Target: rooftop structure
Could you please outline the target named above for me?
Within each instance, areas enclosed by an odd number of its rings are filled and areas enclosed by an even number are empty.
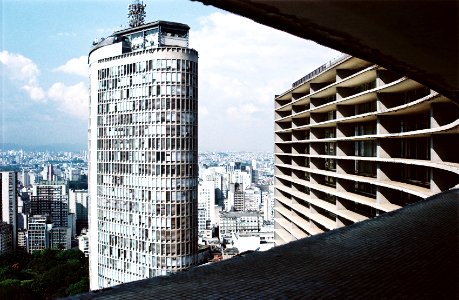
[[[129,26],[133,28],[133,27],[137,27],[144,24],[145,14],[146,16],[145,9],[146,5],[139,1],[140,0],[135,0],[130,4],[128,8]]]
[[[90,62],[97,59],[110,57],[110,53],[106,52],[112,49],[115,51],[113,55],[119,55],[137,50],[145,50],[155,48],[171,46],[188,47],[189,29],[190,29],[188,25],[179,23],[164,21],[154,21],[137,27],[124,29],[113,33],[111,36],[94,41],[89,53]],[[103,51],[98,51],[97,55],[92,53],[95,51],[104,47]]]

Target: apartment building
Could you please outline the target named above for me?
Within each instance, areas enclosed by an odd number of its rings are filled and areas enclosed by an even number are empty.
[[[90,83],[89,154],[89,233],[90,286],[93,290],[150,277],[174,273],[188,268],[196,263],[198,248],[198,142],[197,138],[198,52],[188,47],[189,27],[184,24],[162,21],[157,21],[118,31],[104,39],[95,42],[89,53]]]
[[[421,200],[459,184],[459,119],[459,107],[453,101],[409,78],[369,62],[347,55],[343,56],[320,67],[294,83],[290,89],[275,97],[275,240],[278,245],[371,218]]]

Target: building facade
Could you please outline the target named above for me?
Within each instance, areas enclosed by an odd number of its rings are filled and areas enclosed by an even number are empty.
[[[200,235],[204,230],[212,225],[215,225],[215,186],[214,181],[202,181],[198,187],[198,208],[199,212],[198,216],[199,230]]]
[[[11,249],[16,249],[17,243],[17,236],[18,222],[17,218],[18,210],[18,172],[0,172],[0,197],[1,195],[0,204],[0,223],[4,222],[7,224],[11,225]]]
[[[239,233],[260,232],[261,228],[263,225],[263,218],[260,212],[247,212],[241,211],[239,212],[236,211],[232,212],[220,212],[220,220],[219,237],[221,241],[226,237],[230,237],[234,233]]]
[[[85,254],[85,258],[89,256],[89,237],[85,229],[81,232],[81,234],[77,237],[78,243],[78,248]]]
[[[275,240],[278,245],[371,218],[421,200],[459,184],[459,143],[450,142],[459,138],[459,108],[453,101],[413,80],[363,60],[346,55],[317,69],[293,84],[292,88],[275,97]]]
[[[2,255],[12,250],[13,242],[13,233],[11,224],[9,224],[5,222],[0,221],[0,255]]]
[[[40,251],[44,249],[49,248],[50,244],[50,231],[52,227],[51,219],[49,215],[35,215],[29,217],[28,223],[27,238],[27,252],[32,253],[35,251]]]
[[[31,198],[31,215],[49,215],[52,223],[54,227],[69,227],[68,220],[68,216],[69,212],[68,207],[68,200],[67,187],[65,183],[56,181],[43,181],[42,183],[33,186],[33,190]]]
[[[261,202],[261,193],[260,188],[259,188],[255,186],[250,186],[249,188],[245,189],[244,194],[244,211],[258,211],[260,210]]]
[[[76,234],[79,235],[83,228],[88,228],[88,202],[89,198],[87,190],[69,190],[69,213],[75,214]]]
[[[89,54],[90,84],[89,155],[89,196],[90,286],[92,290],[108,287],[122,283],[172,273],[186,269],[195,264],[197,258],[198,224],[197,193],[198,187],[198,141],[197,136],[198,52],[188,47],[189,26],[179,23],[158,21],[116,32],[112,36],[95,43]]]

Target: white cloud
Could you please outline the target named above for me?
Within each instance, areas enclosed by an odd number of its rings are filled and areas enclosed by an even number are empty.
[[[58,31],[57,36],[62,37],[72,37],[76,36],[76,34],[72,32],[59,32]]]
[[[67,86],[63,83],[59,82],[53,84],[49,89],[47,94],[50,100],[54,101],[58,108],[62,112],[76,117],[83,120],[88,118],[88,103],[89,95],[88,88],[85,83],[81,82],[74,85]]]
[[[19,54],[10,53],[3,50],[0,54],[0,62],[4,67],[2,70],[2,74],[10,79],[14,82],[18,82],[21,89],[25,91],[31,100],[44,103],[48,106],[54,106],[63,113],[86,121],[88,115],[88,104],[89,94],[87,84],[80,82],[76,84],[70,85],[60,82],[55,83],[46,91],[40,85],[38,79],[40,72],[38,66],[30,59]],[[86,61],[86,56],[69,60],[67,63],[54,70],[81,75],[88,73],[83,68],[87,68]],[[41,108],[35,107],[38,111]]]
[[[64,64],[54,69],[54,71],[58,71],[63,72],[69,74],[80,75],[78,76],[88,77],[88,65],[87,56],[82,56],[80,57],[71,59]]]
[[[20,85],[23,90],[27,92],[31,100],[36,101],[42,102],[46,102],[45,93],[39,84],[38,79],[40,72],[36,64],[30,59],[19,54],[10,53],[7,51],[2,51],[0,54],[0,62],[4,67],[2,69],[2,73],[15,82]]]
[[[254,105],[254,104],[248,103],[250,104],[243,104],[239,106],[230,106],[226,111],[227,115],[235,119],[245,119],[252,116],[254,114],[261,111],[261,108]]]
[[[41,87],[37,85],[31,84],[27,84],[23,86],[22,87],[21,89],[27,92],[31,100],[35,101],[39,101],[46,102],[45,95],[45,93]]]
[[[261,25],[250,20],[235,15],[217,12],[205,17],[200,20],[201,27],[190,32],[190,46],[199,51],[200,141],[203,149],[214,148],[226,149],[236,145],[241,150],[255,150],[257,146],[272,150],[272,139],[274,96],[290,88],[292,83],[339,54],[335,51],[277,30]],[[250,135],[259,137],[250,142]],[[205,114],[201,114],[202,107],[206,107]],[[218,140],[219,146],[211,145]],[[223,140],[214,138],[224,136]],[[214,137],[208,136],[210,131]]]

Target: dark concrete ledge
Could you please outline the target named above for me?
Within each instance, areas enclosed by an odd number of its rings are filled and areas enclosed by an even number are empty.
[[[417,81],[459,103],[459,63],[458,59],[459,43],[459,0],[454,0],[192,0],[217,7],[248,18],[260,23],[321,44],[383,66]]]
[[[274,248],[266,252],[257,252],[170,276],[153,278],[117,286],[113,288],[79,295],[72,299],[184,299],[248,298],[253,299],[335,298],[342,299],[457,299],[459,295],[458,274],[459,270],[458,251],[459,188],[429,198],[425,200],[379,217]]]

